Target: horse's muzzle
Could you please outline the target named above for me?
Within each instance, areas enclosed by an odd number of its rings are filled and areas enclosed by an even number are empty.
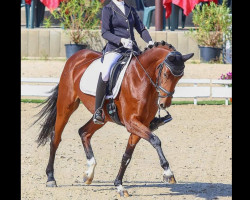
[[[163,102],[160,102],[160,106],[163,110],[164,109],[171,106],[171,98]]]

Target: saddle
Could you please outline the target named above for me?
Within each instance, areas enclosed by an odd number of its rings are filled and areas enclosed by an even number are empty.
[[[117,109],[115,103],[114,104],[114,99],[112,95],[113,93],[112,91],[116,84],[119,76],[125,65],[129,60],[130,58],[130,53],[126,53],[121,55],[121,57],[113,67],[110,73],[110,75],[109,79],[106,93],[109,98],[109,102],[107,105],[107,110],[109,115],[113,121],[120,125],[123,125],[120,121],[119,117],[117,113]]]
[[[108,83],[107,92],[107,96],[112,95],[112,90],[115,86],[119,76],[126,63],[127,63],[130,57],[130,54],[123,54],[116,63],[111,70]]]

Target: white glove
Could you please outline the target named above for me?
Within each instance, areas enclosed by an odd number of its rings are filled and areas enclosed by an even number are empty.
[[[150,45],[154,45],[154,43],[151,39],[151,42],[150,40],[147,46],[148,47]]]
[[[132,45],[132,40],[124,38],[121,38],[121,42],[125,48],[132,49],[133,43]]]

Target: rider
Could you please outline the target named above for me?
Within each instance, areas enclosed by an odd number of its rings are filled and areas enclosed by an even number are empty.
[[[133,26],[137,31],[143,40],[150,45],[154,44],[150,35],[148,31],[143,24],[138,15],[136,11],[133,7],[129,6],[122,0],[111,0],[110,3],[103,7],[102,14],[102,37],[108,41],[108,42],[104,48],[103,56],[103,63],[101,67],[101,71],[99,77],[96,91],[95,112],[93,118],[94,123],[99,124],[104,124],[104,114],[102,110],[103,103],[106,95],[106,86],[109,78],[109,74],[111,69],[117,61],[122,55],[121,53],[126,52],[129,48],[136,52],[140,51],[135,40]]]

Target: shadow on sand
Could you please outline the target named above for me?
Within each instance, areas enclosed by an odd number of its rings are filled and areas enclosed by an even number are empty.
[[[220,197],[231,197],[232,195],[232,184],[214,183],[191,182],[182,182],[175,184],[169,184],[157,182],[139,181],[133,181],[129,182],[124,180],[123,185],[124,187],[129,190],[131,188],[151,188],[152,194],[134,194],[131,196],[151,196],[156,195],[165,196],[186,195],[190,195],[201,198],[208,199],[217,199]],[[83,183],[76,184],[70,185],[62,185],[58,187],[62,187],[73,186],[80,187],[89,187],[97,192],[100,191],[110,190],[114,190],[114,187],[113,182],[107,181],[92,181],[94,182],[90,185],[86,185]],[[160,188],[169,188],[170,192],[169,191],[165,193],[159,192],[160,193],[155,192],[153,188],[159,189]]]

